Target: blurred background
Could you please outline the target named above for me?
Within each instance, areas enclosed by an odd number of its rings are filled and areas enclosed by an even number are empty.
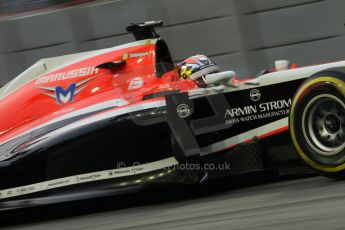
[[[174,59],[177,63],[190,55],[199,54],[205,54],[212,58],[224,70],[231,69],[236,71],[243,78],[255,74],[262,69],[272,68],[276,59],[288,59],[299,66],[321,63],[345,59],[345,0],[339,0],[156,0],[105,0],[101,1],[79,0],[72,1],[58,0],[0,0],[0,86],[4,84],[16,76],[41,58],[50,57],[110,47],[132,41],[132,36],[125,31],[125,27],[132,22],[140,22],[152,20],[164,20],[165,26],[157,30],[167,41]]]

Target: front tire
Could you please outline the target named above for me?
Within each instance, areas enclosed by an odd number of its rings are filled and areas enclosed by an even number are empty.
[[[338,72],[323,72],[312,77],[308,80],[300,87],[295,96],[290,110],[289,125],[291,137],[295,148],[300,158],[317,172],[325,176],[335,178],[345,178],[345,82],[345,75]]]

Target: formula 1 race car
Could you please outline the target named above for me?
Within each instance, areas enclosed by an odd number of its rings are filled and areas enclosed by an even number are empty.
[[[292,162],[304,162],[317,172],[328,177],[343,178],[345,173],[345,61],[300,68],[284,60],[276,62],[276,68],[260,72],[255,78],[240,80],[233,71],[217,72],[203,76],[203,86],[189,78],[182,79],[175,69],[167,44],[157,34],[153,28],[162,25],[162,21],[133,24],[126,29],[134,35],[137,41],[112,48],[45,59],[41,60],[3,87],[0,91],[0,210],[138,191],[148,184],[169,183],[193,184],[214,178],[275,169],[281,170]]]

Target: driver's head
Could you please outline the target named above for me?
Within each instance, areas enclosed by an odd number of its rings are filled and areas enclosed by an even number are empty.
[[[189,79],[195,81],[198,85],[202,86],[205,85],[204,80],[204,76],[208,74],[219,72],[219,68],[217,65],[204,55],[196,55],[191,57],[190,57],[181,63],[177,65],[177,69],[180,77],[184,79]]]

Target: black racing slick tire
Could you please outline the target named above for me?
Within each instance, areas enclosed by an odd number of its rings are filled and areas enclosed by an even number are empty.
[[[345,179],[345,75],[338,72],[324,72],[315,75],[307,80],[297,91],[293,100],[290,112],[289,121],[289,127],[290,133],[295,149],[302,160],[313,169],[320,174],[328,177],[341,179]]]

